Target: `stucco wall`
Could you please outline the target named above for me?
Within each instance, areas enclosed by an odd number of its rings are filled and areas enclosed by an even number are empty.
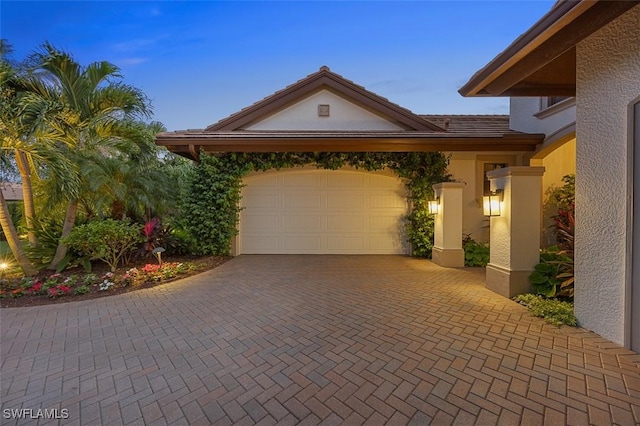
[[[482,201],[482,194],[479,193],[478,182],[482,177],[481,171],[478,168],[478,158],[485,160],[495,158],[498,163],[504,160],[505,152],[456,152],[452,153],[445,153],[451,155],[448,171],[452,176],[455,181],[466,183],[463,192],[463,234],[470,234],[475,241],[489,242],[489,220],[483,216]],[[514,157],[514,165],[522,165],[523,157],[523,153],[505,153]]]
[[[271,116],[248,127],[249,130],[402,130],[400,127],[383,118],[364,109],[326,90],[322,90]],[[318,116],[318,108],[320,104],[329,106],[329,116]]]
[[[530,166],[541,166],[545,168],[545,172],[542,178],[542,192],[543,212],[542,235],[541,243],[543,247],[549,246],[555,244],[555,237],[554,233],[550,228],[553,224],[551,217],[557,214],[557,207],[549,202],[549,197],[552,191],[556,188],[562,187],[564,183],[561,178],[569,174],[575,174],[576,168],[576,139],[574,138],[562,144],[542,158],[538,159],[531,159]]]
[[[627,152],[628,142],[628,108],[631,101],[640,96],[640,6],[636,6],[608,25],[581,42],[577,47],[577,111],[576,132],[577,136],[576,209],[576,279],[575,310],[581,325],[618,344],[624,344],[625,316],[625,292],[626,234],[630,228],[626,215],[626,199],[629,181]]]
[[[510,128],[514,130],[530,133],[542,133],[550,135],[574,122],[576,117],[576,107],[573,100],[568,100],[549,109],[550,114],[539,114],[541,111],[541,98],[537,97],[512,97],[510,100]]]

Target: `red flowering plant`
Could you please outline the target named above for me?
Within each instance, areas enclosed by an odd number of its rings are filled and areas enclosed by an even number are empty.
[[[158,217],[155,217],[150,220],[146,221],[141,231],[144,238],[143,246],[137,251],[137,255],[148,257],[152,254],[154,254],[154,250],[159,247],[159,243],[162,238],[164,230],[161,222]]]
[[[41,281],[37,280],[33,283],[33,285],[27,289],[27,293],[32,294],[40,294],[43,290],[43,284]]]
[[[47,292],[48,296],[53,298],[62,296],[67,295],[71,293],[71,287],[66,285],[60,284],[53,287],[49,288]]]

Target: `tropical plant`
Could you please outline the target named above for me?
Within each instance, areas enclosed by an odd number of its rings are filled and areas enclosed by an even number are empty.
[[[535,293],[547,297],[561,297],[572,298],[574,291],[574,268],[573,257],[568,255],[568,253],[556,246],[553,246],[541,251],[540,258],[540,263],[534,267],[534,272],[528,277]]]
[[[552,217],[554,221],[553,228],[555,233],[557,244],[541,251],[540,262],[535,268],[529,279],[535,292],[546,297],[555,297],[572,298],[574,294],[574,246],[575,224],[574,214],[575,210],[575,176],[571,174],[563,177],[563,186],[557,188],[550,194],[549,201],[557,207],[557,214]]]
[[[489,263],[490,251],[489,244],[476,242],[469,235],[465,235],[462,244],[465,255],[465,266],[474,267],[485,267]]]
[[[125,221],[118,221],[111,219],[97,220],[74,228],[70,234],[62,239],[65,244],[77,251],[83,255],[89,256],[93,259],[98,259],[106,263],[110,266],[111,271],[115,271],[117,267],[126,257],[142,240],[138,225],[132,225]]]
[[[65,256],[67,249],[65,238],[73,229],[80,205],[83,189],[88,192],[88,178],[83,172],[117,152],[129,129],[127,124],[138,117],[147,117],[151,111],[145,95],[137,89],[116,80],[121,77],[118,67],[105,61],[92,63],[84,68],[70,55],[45,42],[41,51],[34,54],[30,59],[41,82],[32,86],[29,106],[32,116],[42,113],[38,106],[54,104],[59,106],[55,114],[46,115],[45,126],[51,130],[49,138],[56,142],[56,147],[71,163],[70,169],[73,178],[61,181],[47,194],[49,203],[65,202],[66,209],[61,238],[54,257],[49,267],[55,269]]]
[[[562,249],[567,250],[573,255],[573,248],[575,229],[575,175],[570,174],[564,176],[561,180],[565,183],[560,187],[555,189],[549,196],[549,201],[557,207],[557,214],[552,217],[554,221],[554,226],[556,233],[556,240],[558,244]]]

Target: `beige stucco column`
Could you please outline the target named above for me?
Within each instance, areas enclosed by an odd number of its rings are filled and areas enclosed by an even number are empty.
[[[531,291],[528,278],[539,261],[541,217],[541,181],[545,167],[535,167],[516,166],[495,170],[487,173],[492,190],[503,189],[503,199],[500,216],[491,216],[490,221],[490,261],[486,268],[486,286],[491,290],[508,298]]]
[[[440,266],[449,267],[464,267],[464,251],[462,248],[462,219],[463,193],[464,183],[450,182],[434,184],[433,188],[440,202],[439,212],[435,215],[434,232],[434,245],[432,253],[432,261]]]

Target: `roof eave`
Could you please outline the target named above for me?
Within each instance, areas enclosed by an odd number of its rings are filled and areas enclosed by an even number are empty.
[[[575,46],[582,40],[631,8],[638,5],[638,1],[568,0],[557,4],[544,16],[483,68],[476,72],[466,84],[459,89],[459,93],[464,96],[575,96]]]
[[[459,135],[399,136],[378,137],[369,135],[358,137],[297,136],[277,138],[253,136],[249,138],[209,135],[165,135],[157,137],[157,143],[175,153],[197,161],[200,150],[207,152],[395,152],[474,151],[499,151],[522,152],[534,151],[544,140],[544,134],[510,134],[482,136],[458,134]]]

